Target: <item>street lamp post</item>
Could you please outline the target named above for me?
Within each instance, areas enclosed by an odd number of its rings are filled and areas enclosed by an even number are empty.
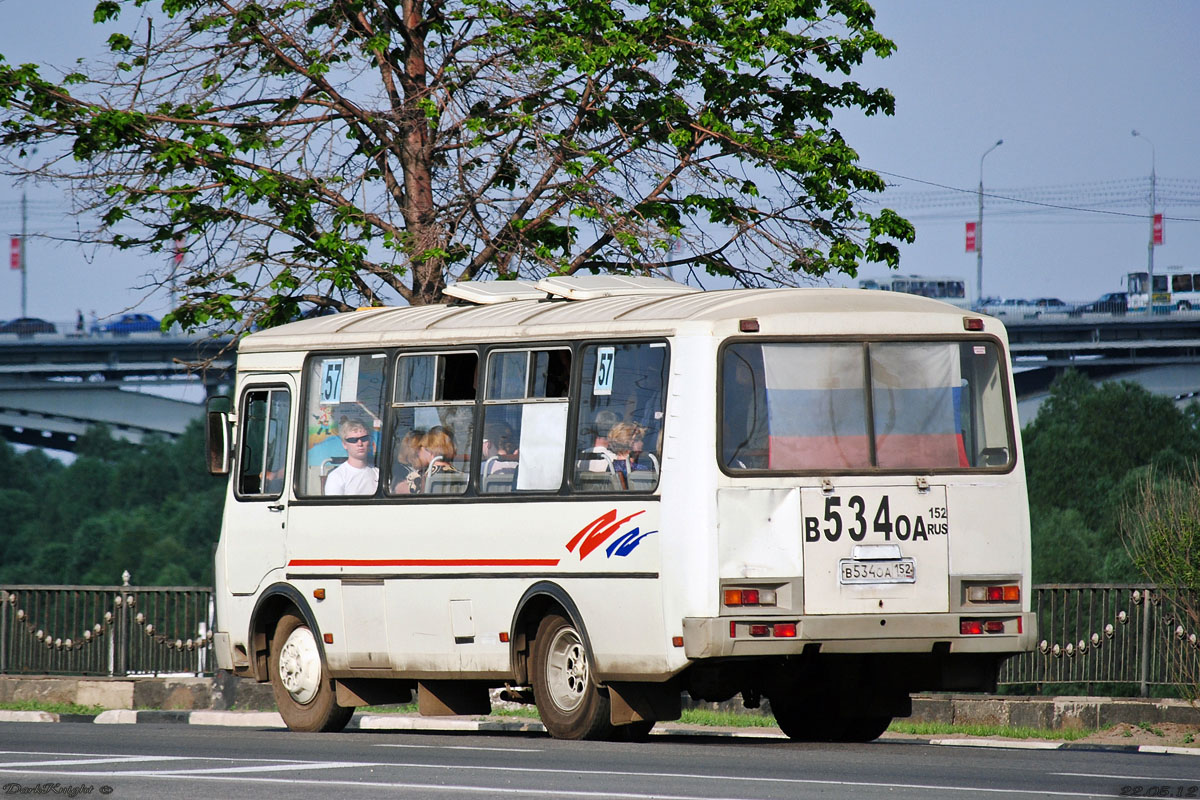
[[[983,210],[984,206],[983,195],[983,162],[987,155],[1003,143],[1003,139],[999,139],[996,143],[986,150],[980,158],[978,193],[978,217],[975,235],[975,245],[977,257],[977,265],[976,288],[977,292],[976,301],[976,306],[982,306],[983,298],[983,286],[982,282],[983,268]]]
[[[1152,152],[1152,167],[1150,177],[1150,214],[1148,248],[1148,277],[1147,300],[1147,314],[1153,314],[1154,273],[1154,255],[1155,239],[1154,235],[1156,208],[1156,150],[1153,141],[1135,129],[1131,131],[1133,137],[1141,137],[1150,144]]]

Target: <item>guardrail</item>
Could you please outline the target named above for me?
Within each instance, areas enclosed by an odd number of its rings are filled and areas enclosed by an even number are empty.
[[[76,586],[12,585],[0,587],[0,674],[114,676],[201,675],[212,674],[215,664],[211,651],[214,612],[211,587],[136,587],[126,586]]]
[[[216,669],[211,647],[214,618],[213,591],[208,587],[138,587],[126,586],[69,586],[13,585],[0,587],[0,674],[52,674],[115,676],[179,674],[210,675]],[[1032,606],[1039,618],[1039,647],[1032,652],[1015,656],[1004,663],[999,676],[1000,685],[1030,686],[1034,692],[1047,685],[1082,684],[1091,687],[1114,684],[1135,685],[1144,697],[1156,685],[1195,685],[1200,679],[1200,621],[1180,609],[1200,609],[1200,597],[1162,590],[1143,584],[1063,584],[1035,586]]]
[[[1142,696],[1148,696],[1151,685],[1196,686],[1200,679],[1200,619],[1196,619],[1200,596],[1180,590],[1162,590],[1146,584],[1061,584],[1035,586],[1032,607],[1039,619],[1039,645],[1035,651],[1010,658],[1001,669],[999,684],[1008,685],[1084,684],[1092,688],[1100,684],[1135,684]]]

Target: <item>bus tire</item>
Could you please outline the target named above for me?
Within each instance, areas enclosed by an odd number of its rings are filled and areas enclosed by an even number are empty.
[[[892,717],[885,715],[846,718],[841,721],[837,741],[851,743],[863,743],[873,741],[886,731],[892,721]]]
[[[540,621],[534,640],[532,650],[531,680],[539,716],[551,737],[562,739],[611,739],[615,731],[610,719],[610,700],[595,683],[589,658],[582,636],[571,621],[558,614],[549,614]]]
[[[335,732],[343,729],[354,713],[354,708],[337,706],[333,681],[328,675],[314,634],[302,618],[288,612],[279,619],[271,643],[269,662],[269,672],[274,696],[280,713],[288,728],[295,731],[316,732]]]
[[[837,723],[837,719],[834,715],[818,711],[815,703],[806,703],[796,698],[770,697],[770,704],[772,713],[780,730],[793,741],[830,741],[830,731],[829,725]]]

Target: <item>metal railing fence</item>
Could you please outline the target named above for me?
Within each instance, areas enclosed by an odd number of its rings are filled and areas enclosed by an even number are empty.
[[[211,587],[136,587],[127,585],[117,586],[8,585],[0,587],[0,674],[17,674],[106,676],[211,675],[215,665],[211,650],[214,616]]]
[[[213,590],[208,587],[138,587],[126,586],[9,585],[0,587],[0,674],[118,676],[179,674],[208,675],[216,668],[211,651],[214,622]],[[1003,664],[999,678],[1000,685],[1131,684],[1145,696],[1152,685],[1194,685],[1200,678],[1200,620],[1193,615],[1200,606],[1200,596],[1138,584],[1060,584],[1035,586],[1032,607],[1039,619],[1039,646],[1034,651],[1012,657]]]
[[[1160,589],[1148,584],[1053,584],[1035,586],[1032,606],[1039,620],[1038,647],[1034,651],[1009,658],[1000,670],[999,683],[1005,685],[1082,684],[1093,687],[1099,684],[1135,684],[1142,696],[1148,696],[1151,685],[1195,685],[1200,679],[1200,622],[1195,615],[1200,606],[1200,596],[1185,590]]]

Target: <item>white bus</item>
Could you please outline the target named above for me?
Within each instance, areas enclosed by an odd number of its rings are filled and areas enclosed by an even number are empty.
[[[1173,311],[1189,311],[1200,308],[1200,272],[1183,271],[1184,267],[1172,266],[1169,272],[1154,274],[1153,303],[1155,313],[1167,313]],[[1127,275],[1128,307],[1129,312],[1145,312],[1148,301],[1149,272],[1131,272]]]
[[[891,274],[877,279],[860,279],[858,288],[900,292],[938,299],[964,309],[970,308],[971,302],[967,295],[966,284],[963,279],[950,276],[931,276]]]
[[[1029,515],[1005,331],[999,321],[911,295],[843,289],[695,290],[658,279],[594,276],[452,285],[448,305],[372,309],[303,321],[249,335],[238,349],[235,406],[208,414],[210,469],[232,473],[216,560],[218,665],[272,684],[282,717],[295,730],[337,730],[360,705],[416,701],[421,714],[486,714],[492,687],[536,705],[550,735],[566,739],[639,735],[680,714],[682,692],[703,701],[768,699],[781,728],[792,737],[869,741],[910,710],[913,690],[992,690],[1000,660],[1031,648]]]

